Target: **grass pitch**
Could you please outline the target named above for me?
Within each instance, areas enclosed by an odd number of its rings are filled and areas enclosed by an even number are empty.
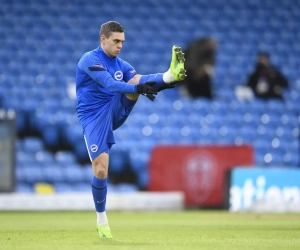
[[[108,212],[109,219],[114,239],[99,239],[96,229],[94,212],[0,212],[0,249],[56,249],[60,250],[71,249],[87,250],[92,249],[152,249],[156,250],[163,249],[187,250],[194,249],[251,250],[265,250],[300,249],[300,214],[232,214],[227,212],[213,211],[186,211],[182,212]]]

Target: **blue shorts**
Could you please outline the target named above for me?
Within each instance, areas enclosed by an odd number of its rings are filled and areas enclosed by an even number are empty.
[[[87,125],[84,129],[84,138],[89,155],[91,161],[104,152],[109,153],[110,149],[115,142],[113,131],[115,130],[123,124],[132,110],[137,100],[134,101],[130,100],[123,94],[118,93],[114,95],[107,108],[95,119]]]

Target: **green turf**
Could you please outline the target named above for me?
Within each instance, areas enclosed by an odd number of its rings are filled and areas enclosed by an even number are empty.
[[[300,249],[300,215],[294,214],[231,214],[227,212],[190,211],[183,212],[108,212],[111,229],[114,235],[114,239],[99,239],[95,228],[95,212],[0,212],[0,249],[56,249],[60,250],[69,249],[101,249],[105,250],[116,249],[152,249],[156,250],[179,249],[183,250],[196,249],[249,250],[269,249],[276,250]]]

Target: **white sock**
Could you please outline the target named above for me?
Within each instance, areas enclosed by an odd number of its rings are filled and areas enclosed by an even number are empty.
[[[106,215],[106,211],[102,212],[96,212],[97,216],[97,224],[99,225],[103,225],[108,224],[108,220]]]
[[[174,82],[174,77],[170,70],[170,68],[168,71],[163,74],[163,81],[166,83],[170,83]]]

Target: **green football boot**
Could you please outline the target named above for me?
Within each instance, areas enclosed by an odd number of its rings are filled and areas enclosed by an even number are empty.
[[[113,238],[109,225],[97,225],[97,230],[99,234],[99,237],[102,238]]]
[[[172,50],[172,58],[170,66],[170,70],[174,77],[174,81],[180,81],[186,78],[186,71],[184,67],[184,60],[185,62],[184,54],[181,49],[181,48],[175,45],[173,45]]]

